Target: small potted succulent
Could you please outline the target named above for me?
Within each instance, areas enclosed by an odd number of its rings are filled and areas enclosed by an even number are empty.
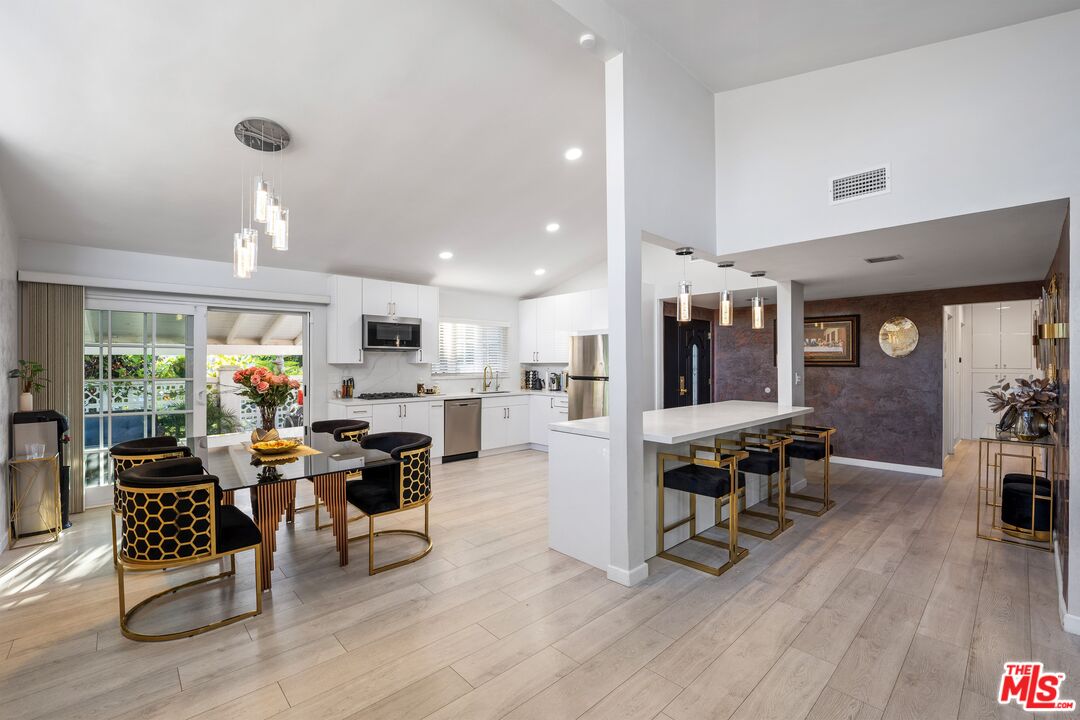
[[[17,372],[21,393],[19,398],[18,407],[20,412],[28,412],[33,410],[33,393],[46,389],[44,384],[50,381],[44,377],[45,368],[39,363],[34,361],[20,360]]]
[[[1030,378],[1015,378],[1013,385],[1007,382],[993,386],[982,393],[987,395],[992,412],[1004,412],[1002,421],[998,427],[1003,431],[1011,428],[1015,436],[1021,441],[1033,441],[1047,434],[1049,425],[1055,421],[1058,410],[1058,390],[1054,380]]]

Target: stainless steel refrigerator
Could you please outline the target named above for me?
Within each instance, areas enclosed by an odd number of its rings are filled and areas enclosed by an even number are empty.
[[[608,410],[608,334],[603,334],[570,336],[570,361],[568,377],[568,420],[607,416]]]

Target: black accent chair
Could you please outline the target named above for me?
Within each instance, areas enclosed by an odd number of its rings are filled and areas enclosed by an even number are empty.
[[[204,473],[199,458],[177,458],[139,465],[126,471],[116,480],[124,524],[117,569],[120,625],[123,636],[140,641],[163,641],[192,636],[258,615],[263,609],[258,580],[261,568],[261,534],[255,522],[234,506],[222,504],[218,477]],[[256,608],[204,626],[165,634],[145,634],[132,631],[130,621],[135,613],[157,599],[185,588],[236,575],[235,554],[254,549]],[[154,594],[126,610],[124,579],[125,571],[178,568],[225,558],[230,558],[230,568],[221,574],[199,578]]]
[[[1052,535],[1052,517],[1053,493],[1051,484],[1045,477],[1019,473],[1009,473],[1002,478],[1001,506],[1001,519],[1003,532],[1020,539],[1046,542],[1050,540]]]
[[[366,421],[342,419],[335,419],[312,422],[311,431],[315,433],[331,434],[335,441],[342,442],[351,441],[360,442],[369,432],[370,424]]]
[[[712,447],[691,445],[689,456],[667,453],[658,453],[657,460],[658,487],[657,510],[657,556],[717,576],[723,574],[748,554],[748,549],[738,546],[738,495],[743,488],[744,476],[737,471],[737,463],[749,457],[746,451],[727,451]],[[667,551],[665,544],[665,534],[689,523],[690,527],[690,540],[728,549],[728,560],[721,565],[715,566],[684,558]],[[698,495],[714,498],[716,524],[720,525],[722,508],[727,505],[730,519],[722,526],[726,529],[728,538],[726,543],[698,534],[696,520],[696,499]],[[687,517],[665,525],[664,510],[666,489],[682,491],[690,494],[690,511]],[[679,462],[683,464],[670,470],[666,469],[666,462]],[[701,454],[712,455],[712,459],[700,457]]]
[[[823,497],[818,497],[807,494],[788,492],[786,497],[821,506],[819,507],[807,507],[795,504],[788,504],[787,510],[809,515],[820,516],[836,505],[830,498],[830,460],[832,453],[832,439],[837,429],[832,427],[801,425],[789,425],[783,430],[772,431],[771,434],[791,438],[792,442],[786,449],[786,457],[818,462],[823,462]]]
[[[368,569],[371,575],[414,562],[426,556],[432,549],[429,526],[429,506],[431,494],[430,454],[432,439],[426,435],[408,432],[370,433],[361,442],[362,447],[389,453],[396,462],[363,470],[362,479],[346,484],[346,497],[348,502],[363,512],[369,519],[368,535],[351,538],[357,540],[367,538],[369,542]],[[423,550],[404,559],[379,566],[375,566],[374,553],[375,537],[391,534],[410,535],[426,541]],[[402,529],[375,531],[375,518],[416,508],[424,507],[424,532]]]
[[[116,444],[110,448],[110,457],[112,461],[114,496],[112,519],[113,565],[118,565],[118,550],[117,525],[121,517],[121,511],[117,486],[117,480],[123,472],[148,462],[191,456],[191,450],[186,446],[178,444],[177,438],[169,436],[158,436],[132,440]]]

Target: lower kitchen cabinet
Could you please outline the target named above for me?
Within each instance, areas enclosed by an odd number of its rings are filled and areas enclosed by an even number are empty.
[[[441,458],[444,453],[444,401],[434,401],[429,404],[429,431],[427,434],[431,436],[432,441],[431,458]]]
[[[491,450],[528,444],[530,440],[529,432],[530,426],[530,418],[529,395],[497,398],[484,398],[482,402],[481,421],[481,450]]]
[[[530,397],[530,434],[529,442],[535,445],[548,446],[548,427],[550,423],[568,420],[568,399],[564,396],[537,396]]]
[[[430,403],[418,402],[405,402],[373,405],[371,432],[376,433],[402,431],[429,434],[430,420]]]

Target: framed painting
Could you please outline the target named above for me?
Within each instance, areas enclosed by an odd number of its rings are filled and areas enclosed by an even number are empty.
[[[855,367],[859,366],[860,350],[860,315],[855,315],[808,317],[804,319],[804,361],[806,366]]]

